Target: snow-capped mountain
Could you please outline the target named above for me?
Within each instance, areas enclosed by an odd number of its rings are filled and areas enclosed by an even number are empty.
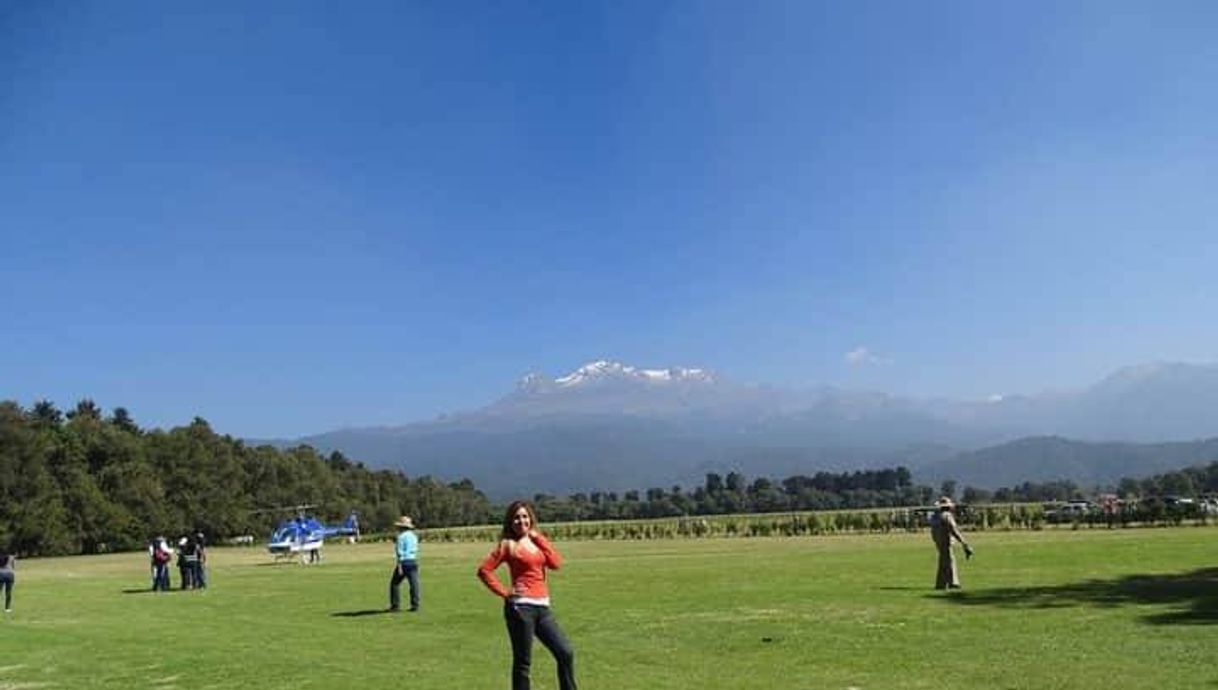
[[[564,391],[576,391],[596,387],[623,385],[658,386],[689,383],[710,384],[718,383],[715,375],[707,370],[696,368],[674,367],[659,369],[649,369],[639,368],[619,362],[603,359],[590,362],[565,375],[552,379],[539,372],[530,372],[518,381],[515,391],[530,394]]]
[[[375,467],[399,468],[413,476],[427,474],[446,479],[468,478],[495,495],[664,486],[698,480],[705,471],[734,470],[771,476],[900,464],[914,469],[934,463],[946,473],[955,454],[1030,436],[1052,435],[1085,441],[1160,442],[1218,437],[1218,365],[1160,364],[1126,368],[1081,391],[1036,395],[1011,395],[979,401],[904,398],[880,392],[853,391],[827,387],[799,390],[740,384],[701,368],[674,367],[644,368],[606,359],[593,361],[557,378],[535,373],[525,376],[509,394],[483,407],[428,422],[391,427],[351,429],[298,439],[324,451],[335,450]],[[1042,460],[1028,474],[1007,462],[1002,474],[1032,481],[1060,477],[1043,475],[1053,463]]]
[[[657,384],[694,381],[712,383],[716,380],[711,373],[703,369],[695,369],[679,367],[673,367],[662,369],[641,369],[615,361],[599,360],[581,366],[570,374],[554,379],[553,385],[564,388],[593,385],[607,382],[622,381]]]
[[[663,368],[642,368],[612,360],[602,359],[587,363],[564,375],[552,378],[537,372],[529,373],[518,381],[514,391],[500,400],[472,414],[496,417],[530,417],[551,415],[624,414],[671,415],[735,404],[749,397],[748,387],[721,380],[707,369],[675,366]]]

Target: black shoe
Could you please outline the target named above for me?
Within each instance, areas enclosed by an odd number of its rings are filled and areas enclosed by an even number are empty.
[[[401,609],[397,607],[389,607],[387,610],[388,613],[400,613]]]
[[[417,612],[419,611],[419,607],[415,606],[416,607],[411,607],[407,610],[410,612]]]

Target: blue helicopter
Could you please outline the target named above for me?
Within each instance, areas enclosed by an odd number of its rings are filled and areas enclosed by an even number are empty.
[[[347,536],[357,540],[359,536],[359,525],[357,513],[353,510],[341,525],[327,525],[315,518],[306,515],[305,511],[313,505],[296,506],[297,515],[282,522],[274,529],[267,545],[268,550],[276,560],[287,559],[298,556],[302,562],[320,560],[320,552],[327,537]]]

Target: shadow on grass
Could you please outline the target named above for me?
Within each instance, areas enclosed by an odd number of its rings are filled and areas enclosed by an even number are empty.
[[[159,592],[148,587],[144,587],[142,588],[129,588],[121,590],[121,593],[126,594],[154,594]],[[175,587],[160,592],[160,594],[168,594],[180,592],[195,591],[190,589],[185,590]],[[1,689],[4,686],[0,686]]]
[[[332,613],[330,617],[345,617],[352,618],[379,615],[390,615],[395,613],[386,608],[369,609],[350,611],[345,611]]]
[[[964,590],[953,592],[949,596],[929,595],[954,604],[969,606],[989,606],[1018,609],[1041,609],[1083,606],[1110,607],[1126,605],[1158,605],[1171,606],[1173,610],[1142,617],[1145,622],[1158,625],[1177,624],[1218,624],[1218,567],[1173,574],[1131,575],[1111,580],[1091,580],[1054,586],[1001,588],[975,591]]]

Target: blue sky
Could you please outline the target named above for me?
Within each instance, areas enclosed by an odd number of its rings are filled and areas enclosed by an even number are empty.
[[[1124,365],[1160,360],[1214,361],[1218,339],[1218,193],[1218,4],[1211,2],[861,2],[246,3],[18,2],[0,7],[0,398],[124,406],[145,426],[173,426],[202,415],[220,432],[259,437],[302,435],[344,426],[403,423],[481,405],[505,393],[528,370],[560,375],[591,359],[612,358],[642,367],[702,366],[739,381],[798,387],[824,383],[914,395],[972,396],[1082,387]]]

